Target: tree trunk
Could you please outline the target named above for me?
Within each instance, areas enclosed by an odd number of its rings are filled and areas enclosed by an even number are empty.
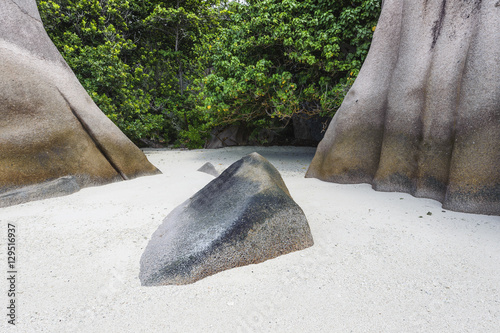
[[[182,60],[178,53],[180,45],[180,23],[181,25],[180,21],[176,27],[175,34],[175,50],[177,59],[178,67],[178,71],[179,89],[181,97],[183,97],[184,92],[183,71]],[[185,109],[183,113],[184,115],[184,119],[186,126],[186,130],[189,130],[189,124],[187,116],[187,112]],[[178,0],[176,5],[176,9],[179,9],[179,0]]]

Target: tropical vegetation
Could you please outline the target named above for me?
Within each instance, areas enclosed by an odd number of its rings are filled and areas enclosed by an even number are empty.
[[[65,59],[101,110],[132,140],[139,145],[174,144],[190,147],[201,147],[212,130],[235,124],[243,125],[255,132],[267,128],[285,127],[294,114],[333,116],[348,89],[357,75],[369,48],[381,5],[381,0],[249,0],[245,1],[195,0],[37,0],[42,19],[48,33]]]

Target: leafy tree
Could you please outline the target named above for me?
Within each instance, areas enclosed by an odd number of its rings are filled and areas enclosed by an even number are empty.
[[[152,96],[142,88],[142,82],[148,78],[144,71],[144,66],[139,62],[133,62],[137,46],[133,39],[135,37],[130,22],[134,21],[134,8],[127,0],[111,0],[107,1],[87,0],[73,1],[62,0],[58,1],[39,1],[38,6],[47,31],[63,56],[89,94],[105,114],[119,126],[124,133],[137,142],[142,138],[158,136],[164,122],[161,115],[149,113]]]
[[[259,0],[237,1],[201,0],[37,0],[46,29],[63,56],[96,103],[132,140],[139,144],[177,141],[192,147],[200,146],[212,128],[241,122],[254,129],[280,125],[292,115],[298,113],[332,115],[340,104],[347,89],[356,76],[367,52],[380,7],[380,0]]]
[[[162,100],[174,114],[178,116],[182,121],[176,129],[182,129],[189,130],[188,110],[192,107],[185,92],[187,87],[204,69],[199,69],[195,48],[203,36],[216,30],[219,25],[217,20],[216,7],[220,1],[180,0],[173,1],[163,1],[159,3],[145,20],[149,33],[148,43],[149,51],[150,70],[154,71],[155,78],[165,83],[158,92],[160,96],[168,96],[168,99]]]
[[[188,122],[184,110],[186,106],[185,89],[196,64],[192,50],[196,42],[202,34],[210,32],[216,25],[210,13],[219,1],[187,0],[160,1],[156,0],[143,1],[121,0],[49,0],[37,2],[47,31],[67,62],[96,103],[107,116],[116,123],[125,134],[138,144],[176,140],[178,130],[187,129]]]
[[[191,87],[197,98],[198,106],[195,112],[200,124],[195,133],[184,134],[194,139],[200,138],[200,133],[207,133],[210,128],[240,122],[254,128],[270,127],[277,124],[276,119],[289,119],[291,115],[299,113],[328,115],[332,116],[340,105],[346,92],[356,76],[367,53],[380,9],[380,0],[329,1],[325,0],[251,0],[244,4],[232,2],[225,14],[225,26],[215,34],[208,36],[199,47],[199,53],[210,73]]]

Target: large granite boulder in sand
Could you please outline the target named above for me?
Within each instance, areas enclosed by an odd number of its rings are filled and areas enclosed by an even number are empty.
[[[144,155],[100,110],[88,95],[49,38],[44,29],[34,0],[0,0],[0,205],[11,204],[72,192],[81,187],[108,183],[118,180],[158,173],[157,169],[149,163]],[[59,192],[57,186],[63,186]]]
[[[500,3],[496,0],[452,1],[442,0],[385,0],[369,53],[359,75],[329,127],[317,150],[306,176],[339,183],[371,183],[376,190],[408,192],[418,197],[431,198],[442,202],[445,208],[458,211],[500,215]]]
[[[292,199],[279,173],[267,160],[257,153],[253,153],[234,163],[219,176],[192,197],[172,211],[153,235],[142,256],[140,264],[140,278],[142,285],[150,286],[174,284],[188,284],[221,271],[240,266],[258,263],[294,251],[304,249],[314,244],[306,218],[302,210]]]

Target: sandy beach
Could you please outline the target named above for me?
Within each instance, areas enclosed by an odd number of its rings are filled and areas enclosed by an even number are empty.
[[[0,261],[3,268],[0,303],[3,310],[0,332],[308,332],[498,332],[500,325],[500,217],[460,213],[442,209],[441,204],[433,200],[415,198],[407,194],[375,192],[368,184],[344,185],[303,178],[316,149],[308,147],[237,147],[214,150],[145,150],[147,157],[163,174],[84,189],[74,194],[0,209]],[[220,172],[240,158],[255,151],[266,157],[280,172],[293,198],[305,212],[315,241],[315,246],[258,264],[228,270],[186,286],[141,287],[139,280],[139,260],[150,237],[168,213],[212,180],[213,176],[195,171],[206,162],[211,162]],[[16,226],[16,327],[7,324],[7,224]]]

